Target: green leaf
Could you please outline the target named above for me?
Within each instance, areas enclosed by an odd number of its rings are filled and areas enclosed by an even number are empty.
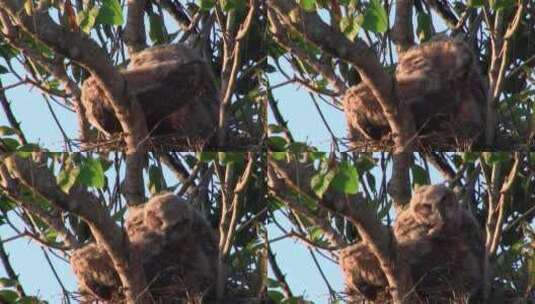
[[[280,151],[285,151],[286,149],[287,142],[285,138],[278,136],[272,136],[268,138],[268,143],[269,149],[273,151],[277,151],[282,152]]]
[[[148,187],[151,194],[155,194],[162,191],[163,186],[164,182],[164,178],[162,172],[159,167],[155,166],[156,165],[151,165],[149,168],[149,183]]]
[[[18,156],[23,158],[27,158],[31,156],[32,152],[39,151],[41,151],[41,149],[38,144],[28,143],[29,144],[25,144],[17,148],[17,154]]]
[[[468,0],[467,5],[470,7],[483,7],[484,5],[484,1],[482,0]]]
[[[7,136],[14,135],[15,133],[15,132],[11,127],[5,126],[0,126],[0,136]]]
[[[357,35],[360,29],[360,26],[354,16],[349,16],[341,18],[340,23],[340,28],[349,40],[353,41]]]
[[[282,287],[282,284],[278,281],[274,279],[270,278],[267,278],[266,282],[266,286],[269,288],[277,288]]]
[[[93,8],[79,12],[77,19],[79,27],[81,28],[83,32],[88,33],[89,33],[96,23],[97,17],[99,14],[99,8],[97,7],[93,7]]]
[[[164,30],[164,25],[159,15],[153,13],[149,13],[149,36],[151,40],[154,44],[162,44],[167,42],[167,39],[166,34]]]
[[[430,15],[429,15],[425,13],[418,13],[417,16],[417,34],[420,41],[426,41],[430,39],[433,33],[432,32],[432,26],[431,22],[432,22]]]
[[[220,160],[222,165],[226,165],[232,163],[243,163],[245,154],[242,152],[218,152],[218,156]]]
[[[16,139],[10,138],[1,138],[0,141],[0,146],[4,146],[7,150],[7,152],[10,152],[15,151],[20,144]]]
[[[96,24],[119,25],[123,24],[124,21],[122,13],[122,8],[118,0],[103,0],[102,5],[96,18]]]
[[[50,243],[55,243],[58,236],[58,232],[54,229],[50,228],[46,230],[44,234],[46,240]]]
[[[38,298],[34,296],[25,296],[27,297],[20,298],[17,302],[17,304],[46,304],[49,302],[44,301],[40,301],[39,298]]]
[[[483,157],[488,164],[490,165],[494,165],[508,160],[510,156],[510,154],[506,152],[483,152]]]
[[[357,159],[356,164],[356,166],[358,170],[358,172],[365,172],[369,171],[375,167],[376,166],[376,162],[371,155],[362,155]]]
[[[223,11],[227,12],[231,10],[244,10],[247,6],[247,2],[244,0],[220,0],[221,8],[222,6]]]
[[[300,0],[299,3],[300,6],[306,11],[315,11],[316,7],[316,5],[315,7],[316,1],[314,0]]]
[[[286,159],[287,153],[288,152],[270,152],[269,155],[272,159],[279,161]]]
[[[122,208],[114,214],[113,213],[112,218],[116,221],[120,221],[124,218],[124,214],[125,214],[128,208],[126,207],[124,207]]]
[[[280,291],[273,290],[269,290],[267,293],[269,298],[276,303],[280,303],[285,297]]]
[[[215,7],[216,2],[215,0],[201,0],[198,2],[201,10],[206,11],[208,11]]]
[[[324,194],[328,189],[330,185],[336,174],[336,171],[332,169],[328,169],[327,172],[321,172],[313,176],[311,180],[311,187],[312,189],[316,194],[319,198],[322,198]]]
[[[478,153],[470,152],[464,152],[463,155],[463,161],[466,163],[475,163],[477,160],[479,156]]]
[[[299,142],[293,142],[288,145],[287,150],[293,153],[298,154],[305,153],[310,148],[305,144],[307,143]]]
[[[14,304],[17,299],[19,298],[18,294],[15,291],[7,289],[5,290],[0,290],[0,303],[11,304],[13,303]]]
[[[336,174],[332,182],[333,189],[342,193],[347,194],[356,194],[359,189],[359,179],[357,171],[355,167],[348,161],[343,162],[337,167]]]
[[[430,183],[428,172],[422,167],[418,165],[414,165],[411,167],[411,171],[413,176],[413,185],[426,185]]]
[[[516,1],[514,0],[490,0],[489,2],[491,6],[494,10],[498,10],[507,8],[512,7],[514,6]]]
[[[3,66],[1,64],[0,67],[0,74],[4,74],[9,73],[9,70]]]
[[[285,128],[282,126],[277,125],[273,124],[270,124],[268,127],[269,130],[271,134],[276,133],[281,133],[285,131]]]
[[[362,28],[375,33],[383,33],[387,31],[388,25],[388,19],[386,11],[382,5],[379,0],[371,0],[369,5],[366,9],[364,13],[361,24]]]
[[[200,162],[203,162],[208,163],[215,160],[217,157],[217,152],[213,152],[209,151],[210,152],[201,152],[198,154],[198,158]]]
[[[76,181],[80,172],[80,168],[76,166],[69,165],[61,171],[57,177],[57,183],[60,188],[66,193],[69,193],[70,190]]]
[[[311,241],[316,244],[323,246],[328,246],[328,243],[324,237],[324,232],[321,228],[314,226],[309,231],[309,236]]]
[[[82,164],[80,170],[79,178],[79,182],[89,187],[94,187],[100,189],[105,186],[105,177],[103,168],[100,161],[96,159],[92,158],[87,158]]]
[[[17,285],[17,281],[15,280],[10,279],[6,278],[0,278],[0,287],[3,288],[13,287]]]

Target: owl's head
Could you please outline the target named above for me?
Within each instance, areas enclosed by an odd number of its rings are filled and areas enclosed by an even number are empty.
[[[160,194],[153,197],[146,203],[144,215],[144,219],[145,223],[151,230],[163,232],[173,228],[178,225],[183,226],[188,226],[192,224],[193,211],[187,202],[179,197],[172,193],[163,193],[165,194]]]
[[[150,66],[172,61],[179,64],[184,64],[193,61],[200,60],[199,55],[192,49],[190,47],[183,44],[172,44],[168,45],[161,45],[148,48],[138,53],[132,55],[128,67],[129,71],[131,69]]]
[[[442,231],[446,225],[453,224],[456,220],[457,214],[460,207],[456,199],[454,192],[444,185],[440,184],[438,185],[431,185],[421,186],[416,188],[410,203],[410,207],[416,221],[421,225],[425,225],[428,230],[428,236],[432,236]]]

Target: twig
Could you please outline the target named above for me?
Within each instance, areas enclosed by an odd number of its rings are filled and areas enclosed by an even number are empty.
[[[275,277],[280,284],[284,294],[286,298],[292,298],[293,294],[290,287],[286,280],[285,276],[279,266],[276,260],[276,257],[272,250],[270,245],[268,243],[268,256],[271,268],[275,276]]]
[[[22,286],[19,281],[18,276],[12,266],[9,260],[9,256],[6,251],[4,247],[4,243],[0,237],[0,261],[2,262],[5,271],[10,280],[15,281],[15,288],[17,292],[17,293],[21,298],[26,296],[25,292]]]

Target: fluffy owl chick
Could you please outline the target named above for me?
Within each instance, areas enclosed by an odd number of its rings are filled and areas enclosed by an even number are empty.
[[[70,263],[78,280],[79,290],[86,298],[93,297],[97,299],[110,301],[119,297],[119,293],[120,279],[115,271],[111,260],[107,253],[95,243],[91,243],[83,247],[74,251],[71,256]]]
[[[358,85],[350,88],[346,91],[343,100],[343,106],[349,130],[350,140],[355,141],[360,137],[359,134],[369,140],[380,140],[390,133],[390,128],[380,105],[369,87],[362,83]]]
[[[458,221],[457,217],[460,211],[460,207],[453,191],[443,185],[427,185],[416,188],[411,199],[408,210],[401,212],[394,224],[394,233],[398,242],[401,243],[405,240],[418,239],[425,237],[432,237],[437,235],[443,230],[446,225],[451,226],[456,226]]]
[[[217,123],[219,104],[218,92],[213,74],[208,64],[190,49],[183,45],[168,45],[153,47],[134,55],[127,69],[120,72],[124,77],[129,98],[137,100],[145,116],[149,133],[153,136],[170,135],[192,141],[205,141],[214,133]],[[111,101],[106,97],[102,85],[97,78],[92,76],[85,80],[82,86],[81,99],[89,122],[100,131],[108,135],[123,131],[114,113]]]
[[[418,128],[425,133],[439,130],[457,133],[467,133],[462,135],[476,137],[483,127],[485,106],[487,101],[485,85],[476,63],[476,58],[469,46],[463,41],[455,39],[442,39],[422,44],[409,50],[401,56],[395,73],[400,101],[410,108]]]
[[[426,300],[433,299],[434,303],[449,303],[455,296],[464,295],[471,297],[477,294],[480,289],[483,278],[483,263],[484,259],[483,240],[480,228],[473,216],[467,211],[461,208],[453,192],[443,185],[420,186],[416,189],[410,202],[409,208],[400,213],[393,226],[394,233],[401,255],[409,264],[414,282],[418,282],[417,291]]]
[[[133,248],[140,251],[146,275],[152,281],[151,292],[160,298],[177,299],[199,296],[208,290],[216,280],[218,252],[218,242],[215,234],[206,220],[186,201],[171,193],[164,193],[153,197],[142,206],[131,209],[126,221],[126,229]]]
[[[377,258],[364,243],[360,242],[345,248],[339,252],[339,265],[343,273],[346,286],[346,290],[351,299],[357,301],[360,295],[369,300],[378,301],[384,300],[387,296],[385,290],[387,283],[385,276],[381,269]]]

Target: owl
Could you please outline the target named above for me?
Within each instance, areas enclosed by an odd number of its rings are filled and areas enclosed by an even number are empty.
[[[416,46],[401,55],[395,71],[396,89],[400,109],[407,109],[411,111],[417,132],[424,138],[424,143],[432,144],[438,139],[429,135],[436,133],[451,135],[446,140],[456,144],[460,142],[470,145],[477,143],[484,127],[488,89],[485,81],[478,68],[475,55],[464,41],[453,39],[439,39]],[[344,110],[349,128],[349,136],[353,143],[363,138],[377,141],[387,138],[391,132],[389,125],[377,99],[365,84],[361,83],[357,86],[350,88],[344,96],[343,101]]]
[[[349,129],[350,139],[354,141],[362,136],[368,140],[374,140],[378,141],[390,134],[390,128],[381,107],[379,103],[373,94],[370,88],[363,83],[352,87],[347,90],[343,99],[343,105]]]
[[[109,301],[120,298],[120,280],[118,275],[115,271],[111,259],[106,252],[95,243],[90,243],[78,249],[73,252],[70,258],[70,263],[77,278],[80,292],[85,297]]]
[[[127,69],[121,72],[125,80],[126,88],[129,98],[137,100],[145,116],[150,136],[158,136],[171,135],[181,140],[177,143],[187,145],[189,141],[207,141],[214,132],[218,123],[219,99],[215,78],[209,65],[189,48],[183,45],[167,45],[153,47],[133,55]],[[81,100],[84,107],[88,121],[97,129],[108,136],[122,131],[120,124],[114,113],[111,103],[107,98],[100,82],[92,76],[84,81],[81,92]]]
[[[422,134],[438,131],[447,132],[462,136],[477,137],[484,126],[487,97],[487,88],[477,66],[475,55],[466,43],[457,39],[438,39],[420,45],[409,50],[400,57],[395,73],[399,101],[410,108],[415,120],[415,125]]]
[[[339,260],[338,262],[344,276],[346,291],[352,301],[356,301],[361,296],[372,301],[379,301],[387,299],[386,289],[387,283],[386,278],[380,267],[378,259],[376,257],[364,243],[360,242],[342,249],[339,253]]]
[[[140,257],[146,280],[150,283],[149,290],[158,303],[200,303],[200,299],[204,298],[217,280],[219,252],[218,245],[218,239],[209,224],[200,213],[195,210],[188,202],[171,193],[164,193],[155,196],[141,206],[130,207],[125,223],[126,234],[130,242],[130,250],[135,250],[136,255]],[[91,300],[91,298],[109,301],[115,303],[120,303],[123,298],[120,281],[110,258],[104,250],[95,244],[91,244],[73,252],[70,262],[78,279],[81,293]]]
[[[443,185],[420,186],[416,189],[410,202],[409,208],[399,214],[393,226],[394,235],[402,258],[409,264],[413,281],[418,283],[416,288],[420,296],[426,300],[433,299],[438,303],[447,303],[455,296],[476,297],[480,291],[484,270],[484,242],[480,227],[474,217],[460,206],[452,190]]]
[[[125,225],[127,233],[133,249],[139,250],[146,275],[152,282],[151,292],[156,296],[162,298],[176,299],[188,296],[200,296],[210,289],[215,281],[218,269],[217,265],[219,253],[217,237],[208,223],[201,214],[194,209],[188,202],[171,193],[164,193],[155,196],[142,206],[132,208],[129,212]]]

